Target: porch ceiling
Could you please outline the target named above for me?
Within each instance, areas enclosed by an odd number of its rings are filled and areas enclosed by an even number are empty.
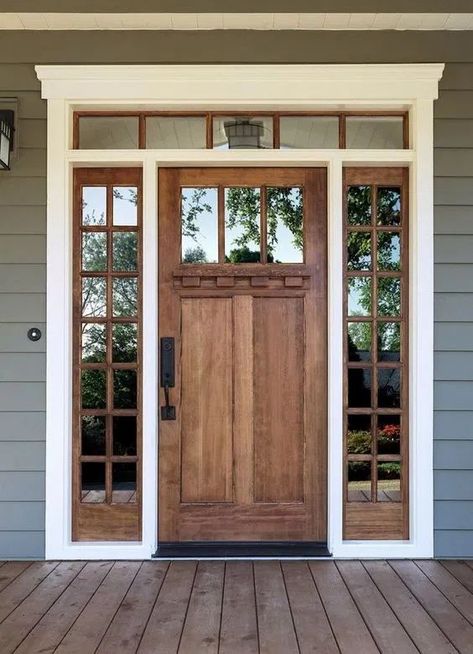
[[[0,30],[215,30],[219,29],[246,30],[441,30],[473,30],[473,13],[347,13],[326,12],[316,13],[277,13],[255,12],[249,13],[237,12],[193,12],[115,13],[97,11],[99,4],[92,13],[54,12],[8,12],[0,13]],[[16,3],[22,5],[27,3]]]

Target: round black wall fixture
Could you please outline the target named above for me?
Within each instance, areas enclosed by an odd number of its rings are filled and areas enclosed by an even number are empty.
[[[35,342],[41,339],[42,333],[40,329],[36,327],[33,327],[29,329],[27,333],[28,339],[34,342]]]

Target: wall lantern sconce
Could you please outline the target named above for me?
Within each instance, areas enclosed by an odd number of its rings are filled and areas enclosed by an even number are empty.
[[[225,122],[224,125],[225,134],[227,138],[229,149],[257,149],[261,148],[261,139],[263,135],[264,127],[261,121],[252,121],[248,118],[243,118]]]
[[[10,164],[11,154],[13,150],[13,141],[15,128],[14,125],[14,110],[0,110],[0,169],[10,170]]]

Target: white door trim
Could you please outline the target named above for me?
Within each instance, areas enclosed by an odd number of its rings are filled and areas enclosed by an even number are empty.
[[[329,426],[328,547],[335,557],[429,557],[433,555],[433,135],[433,108],[443,64],[407,65],[134,66],[36,66],[43,96],[48,99],[47,294],[47,328],[46,545],[46,558],[149,558],[155,549],[157,536],[157,219],[157,168],[161,165],[287,165],[322,165],[328,167],[329,299]],[[143,540],[139,543],[72,543],[70,532],[71,510],[71,433],[72,391],[71,387],[72,279],[72,168],[76,166],[136,165],[144,168],[144,333],[143,476]],[[406,541],[342,541],[342,382],[343,378],[342,169],[345,165],[402,165],[410,167],[410,496],[410,539]],[[130,108],[192,108],[345,109],[401,109],[410,111],[411,150],[290,150],[238,151],[178,150],[80,151],[71,149],[73,109]]]

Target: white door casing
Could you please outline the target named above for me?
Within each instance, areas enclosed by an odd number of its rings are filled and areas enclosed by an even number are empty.
[[[329,322],[328,437],[328,548],[335,557],[432,557],[433,551],[433,104],[443,70],[442,64],[364,65],[266,65],[36,66],[36,70],[48,108],[47,221],[47,391],[46,462],[46,559],[150,558],[157,544],[157,348],[157,170],[159,166],[246,166],[326,166],[328,170],[328,318]],[[72,169],[76,166],[131,166],[143,167],[143,239],[144,245],[143,350],[143,540],[139,543],[72,543],[71,538],[72,276]],[[406,541],[342,541],[343,487],[342,381],[343,377],[343,280],[342,257],[343,223],[342,175],[343,165],[402,166],[410,167],[410,374],[410,539]],[[244,151],[186,150],[72,150],[72,115],[74,110],[121,109],[141,110],[236,109],[255,110],[405,110],[409,112],[410,150],[252,150]]]

